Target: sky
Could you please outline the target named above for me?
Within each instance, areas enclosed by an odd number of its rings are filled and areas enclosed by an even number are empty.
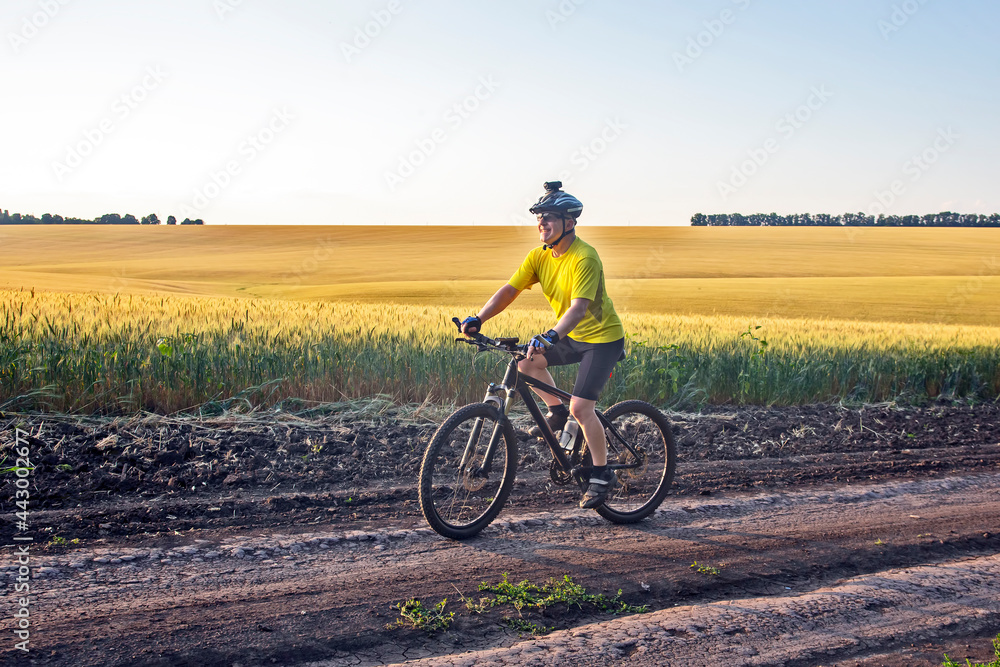
[[[0,210],[90,218],[106,213],[202,218],[207,224],[533,224],[526,208],[542,194],[542,182],[557,179],[585,204],[581,225],[687,225],[694,213],[1000,213],[997,157],[1000,152],[1000,3],[990,0],[708,0],[703,1],[509,0],[505,2],[242,0],[4,0],[0,15],[0,83],[4,92],[0,136]]]

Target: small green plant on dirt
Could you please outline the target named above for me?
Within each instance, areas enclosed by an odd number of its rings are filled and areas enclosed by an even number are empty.
[[[504,573],[501,581],[496,584],[481,582],[477,590],[494,594],[495,598],[480,598],[479,602],[472,604],[479,610],[510,604],[520,613],[525,609],[532,609],[542,611],[549,607],[560,603],[581,608],[584,603],[592,604],[601,611],[614,614],[625,613],[645,613],[649,608],[645,605],[629,605],[621,600],[621,589],[612,598],[601,594],[589,594],[583,586],[573,582],[569,575],[564,575],[562,580],[550,579],[540,586],[525,580],[515,584],[509,581],[508,574]]]
[[[881,538],[877,538],[874,543],[880,546],[885,544],[885,543]]]
[[[521,634],[527,634],[533,636],[539,636],[550,633],[555,629],[554,626],[547,627],[533,623],[522,618],[505,617],[499,622],[504,626]]]
[[[705,564],[700,564],[697,560],[691,564],[691,568],[695,569],[698,573],[713,576],[719,575],[723,566],[723,564],[716,566]]]
[[[489,610],[493,605],[493,599],[486,597],[480,597],[478,601],[462,597],[464,598],[466,609],[472,613],[481,614]]]
[[[1000,632],[993,641],[993,645],[996,659],[988,663],[972,663],[968,658],[965,664],[957,663],[950,659],[946,652],[944,655],[945,660],[941,667],[1000,667]]]
[[[397,604],[395,608],[399,609],[401,618],[396,621],[395,625],[402,626],[425,631],[429,633],[446,630],[450,625],[454,617],[454,612],[445,612],[444,609],[447,602],[447,597],[433,607],[425,607],[419,599],[412,598],[404,602]]]
[[[0,468],[0,474],[16,473],[20,470],[32,471],[35,467],[24,467],[14,465],[16,466],[12,466]],[[0,462],[1,467],[8,457],[4,456],[4,457]]]
[[[78,545],[80,541],[79,538],[75,538],[68,540],[65,538],[57,535],[53,535],[50,539],[49,544],[50,546],[64,547],[72,545]]]

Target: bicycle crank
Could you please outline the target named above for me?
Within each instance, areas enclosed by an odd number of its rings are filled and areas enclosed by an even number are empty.
[[[573,473],[564,471],[556,460],[552,460],[550,463],[550,477],[555,484],[562,486],[568,485],[574,481]]]

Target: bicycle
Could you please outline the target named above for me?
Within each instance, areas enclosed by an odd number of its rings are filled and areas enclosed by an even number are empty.
[[[450,415],[435,432],[425,452],[419,476],[419,502],[427,523],[442,536],[459,540],[475,536],[497,517],[507,500],[513,486],[518,459],[516,435],[508,416],[517,396],[521,397],[554,457],[550,465],[550,480],[560,486],[575,482],[584,491],[589,483],[592,461],[581,429],[565,450],[529,390],[534,387],[568,401],[572,394],[518,372],[517,363],[527,355],[527,345],[518,345],[518,337],[492,339],[480,334],[455,339],[476,346],[480,352],[493,351],[512,355],[501,384],[489,383],[484,401],[463,406]],[[627,524],[639,522],[654,512],[666,496],[673,481],[676,464],[676,449],[669,421],[654,405],[640,400],[626,400],[596,413],[606,432],[608,447],[608,468],[615,471],[617,482],[603,504],[594,509],[612,523]],[[452,320],[460,327],[458,318]]]

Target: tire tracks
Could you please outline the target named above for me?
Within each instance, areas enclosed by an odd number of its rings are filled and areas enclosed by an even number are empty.
[[[96,545],[41,557],[33,582],[41,626],[36,645],[48,665],[203,664],[380,664],[430,658],[454,665],[464,654],[499,664],[543,664],[570,658],[583,664],[664,664],[704,664],[705,655],[724,656],[726,664],[812,664],[820,656],[852,656],[918,637],[964,633],[997,621],[997,567],[1000,473],[963,476],[708,497],[670,496],[654,517],[636,526],[612,526],[593,513],[576,509],[544,512],[506,512],[477,539],[461,543],[444,540],[426,528],[412,529],[397,525],[365,530],[317,530],[295,534],[259,528],[234,534],[191,533],[173,547]],[[415,596],[429,601],[474,592],[478,581],[498,579],[502,572],[537,581],[568,574],[589,589],[609,593],[621,587],[630,603],[650,602],[658,612],[598,623],[581,615],[579,625],[527,643],[498,628],[470,624],[436,638],[386,628],[393,603]],[[688,566],[693,560],[725,564],[719,577],[700,576]]]
[[[710,660],[714,664],[741,665],[801,665],[840,660],[943,636],[964,635],[994,628],[1000,620],[1000,554],[852,578],[833,586],[794,596],[755,598],[681,607],[559,631],[537,640],[508,647],[405,662],[411,666],[480,667],[490,665],[663,665],[700,667]],[[343,661],[312,662],[308,667],[339,667]]]

